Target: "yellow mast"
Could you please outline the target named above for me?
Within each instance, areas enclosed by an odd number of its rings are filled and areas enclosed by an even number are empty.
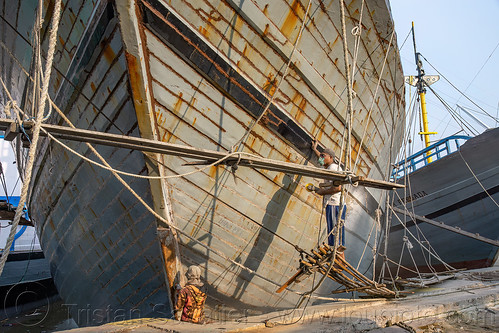
[[[428,127],[429,122],[428,121],[426,106],[425,95],[426,91],[425,86],[425,82],[428,84],[435,83],[438,77],[434,80],[435,76],[425,76],[421,60],[419,59],[420,55],[416,50],[415,36],[414,31],[414,22],[412,22],[412,31],[416,63],[417,67],[418,74],[416,82],[416,87],[417,87],[420,100],[422,116],[423,126],[423,132],[419,132],[418,134],[423,135],[425,143],[426,148],[430,146],[430,134],[437,134],[437,132],[429,132]],[[430,163],[432,162],[431,151],[426,152],[427,157],[427,162]]]
[[[430,145],[430,140],[429,135],[432,134],[437,134],[437,132],[429,132],[428,129],[428,123],[426,107],[425,95],[425,91],[419,93],[421,107],[423,126],[423,132],[418,133],[424,136],[425,143],[425,147],[429,147]],[[432,161],[431,157],[428,157],[428,162],[431,163]],[[430,152],[427,152],[427,155],[430,155]]]

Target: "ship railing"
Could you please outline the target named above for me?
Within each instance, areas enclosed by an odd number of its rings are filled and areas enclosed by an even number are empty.
[[[470,138],[469,136],[455,135],[440,140],[426,148],[410,156],[394,165],[391,176],[391,180],[396,180],[403,177],[407,174],[409,174],[429,164],[430,157],[433,162],[438,160],[457,151],[464,142]]]

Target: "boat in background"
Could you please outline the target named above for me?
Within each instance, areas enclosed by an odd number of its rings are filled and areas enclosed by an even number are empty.
[[[413,272],[400,268],[401,276],[414,275],[414,271],[425,272],[443,272],[453,268],[464,268],[471,269],[493,266],[497,259],[499,247],[491,242],[485,242],[476,236],[482,236],[492,240],[499,240],[499,209],[497,205],[499,201],[499,155],[494,153],[499,145],[499,128],[490,129],[475,137],[453,136],[443,139],[402,161],[394,170],[393,176],[403,182],[407,182],[406,190],[398,190],[393,201],[393,206],[399,209],[392,218],[388,243],[388,257],[413,271]],[[436,225],[426,223],[420,219],[413,219],[412,214],[443,223],[447,226],[458,229],[453,232]],[[428,151],[435,160],[427,164]],[[412,248],[411,255],[406,252],[408,246]],[[391,264],[392,271],[396,271],[397,265]],[[421,243],[409,236],[411,232]],[[459,229],[465,232],[459,234]]]
[[[51,279],[50,268],[48,261],[45,258],[37,237],[34,227],[25,225],[18,227],[14,242],[12,246],[3,272],[0,278],[0,287],[10,287],[14,285],[19,284],[41,281]],[[0,220],[0,250],[4,249],[10,230],[9,221]]]
[[[352,47],[346,57],[357,55],[352,85],[355,90],[350,161],[357,164],[355,175],[385,181],[404,134],[404,83],[389,4],[386,0],[357,0],[346,2],[346,38],[342,34],[340,1],[279,0],[259,1],[130,0],[104,1],[64,1],[49,94],[57,107],[46,111],[48,124],[68,125],[58,110],[77,128],[161,141],[181,146],[227,153],[236,150],[281,162],[318,166],[310,144],[317,137],[321,149],[332,148],[340,155],[347,126],[348,104],[343,39]],[[123,176],[140,200],[109,171],[86,162],[52,140],[42,140],[36,160],[28,207],[58,290],[80,327],[140,317],[171,317],[173,290],[186,265],[201,265],[208,296],[207,304],[214,308],[262,312],[294,308],[304,292],[312,290],[312,278],[278,295],[275,290],[295,273],[300,257],[298,250],[315,248],[326,236],[326,224],[322,220],[322,198],[306,190],[305,184],[321,182],[308,176],[295,176],[272,170],[215,166],[203,169],[190,158],[95,145],[98,153],[114,168],[143,176],[168,176],[172,178],[151,179]],[[36,2],[3,0],[1,74],[17,104],[31,116],[37,91],[24,71],[37,70],[36,43],[29,44],[37,14]],[[347,199],[346,256],[362,273],[372,271],[373,258],[363,250],[375,247],[379,231],[371,233],[387,193],[383,189],[354,187]],[[65,141],[67,146],[96,161],[96,153],[83,143]],[[48,32],[54,1],[43,2],[44,32]],[[328,295],[337,285],[328,278],[316,292]],[[46,54],[49,33],[45,33],[39,45]]]
[[[3,271],[0,277],[0,295],[4,296],[0,301],[0,307],[7,307],[13,305],[19,306],[23,303],[33,301],[33,293],[26,293],[26,290],[33,290],[32,286],[35,284],[42,286],[46,286],[48,290],[52,284],[49,262],[44,256],[34,226],[20,225],[17,229],[12,246]],[[0,152],[2,188],[6,195],[0,196],[0,206],[5,214],[1,214],[4,218],[9,215],[13,218],[15,210],[19,202],[20,186],[18,172],[15,162],[14,154],[10,143],[0,138]],[[12,219],[0,219],[0,251],[4,250],[10,231]],[[27,213],[25,213],[24,221],[27,221]],[[44,291],[43,295],[47,295]]]
[[[387,264],[393,276],[414,276],[421,272],[443,272],[454,269],[464,268],[468,269],[488,267],[496,262],[499,252],[499,154],[496,153],[499,146],[499,128],[488,129],[475,137],[453,135],[430,145],[429,135],[437,133],[429,132],[425,99],[426,88],[438,81],[439,77],[424,74],[421,57],[416,48],[413,25],[414,49],[418,75],[405,77],[407,83],[416,87],[420,102],[423,131],[419,134],[424,136],[425,148],[393,165],[392,179],[407,186],[395,192],[392,203],[394,210],[387,240],[387,257],[394,261]]]

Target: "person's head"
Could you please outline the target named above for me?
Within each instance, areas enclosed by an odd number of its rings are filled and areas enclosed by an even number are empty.
[[[320,152],[319,163],[319,164],[323,165],[326,167],[327,167],[333,163],[334,163],[334,159],[335,155],[334,151],[330,148],[326,148],[321,154]]]
[[[200,279],[201,277],[201,270],[199,266],[195,265],[191,265],[188,269],[186,273],[186,276],[188,280],[187,283],[188,284],[201,287],[203,284]]]

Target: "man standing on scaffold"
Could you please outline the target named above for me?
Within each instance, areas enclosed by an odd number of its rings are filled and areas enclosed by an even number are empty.
[[[338,222],[338,218],[341,210],[340,203],[342,185],[335,186],[331,180],[326,180],[317,187],[310,184],[307,186],[307,190],[312,191],[323,196],[323,204],[325,208],[327,225],[328,239],[328,245],[334,248],[334,233],[332,231]],[[315,154],[317,155],[319,164],[326,169],[334,171],[341,171],[339,165],[335,163],[334,159],[335,155],[334,151],[330,148],[326,148],[322,153],[317,150],[318,141],[314,140],[312,143],[312,148]],[[339,245],[337,250],[340,256],[344,259],[345,241],[345,237],[344,222],[339,233]],[[344,205],[342,216],[342,220],[345,221],[346,205]]]

